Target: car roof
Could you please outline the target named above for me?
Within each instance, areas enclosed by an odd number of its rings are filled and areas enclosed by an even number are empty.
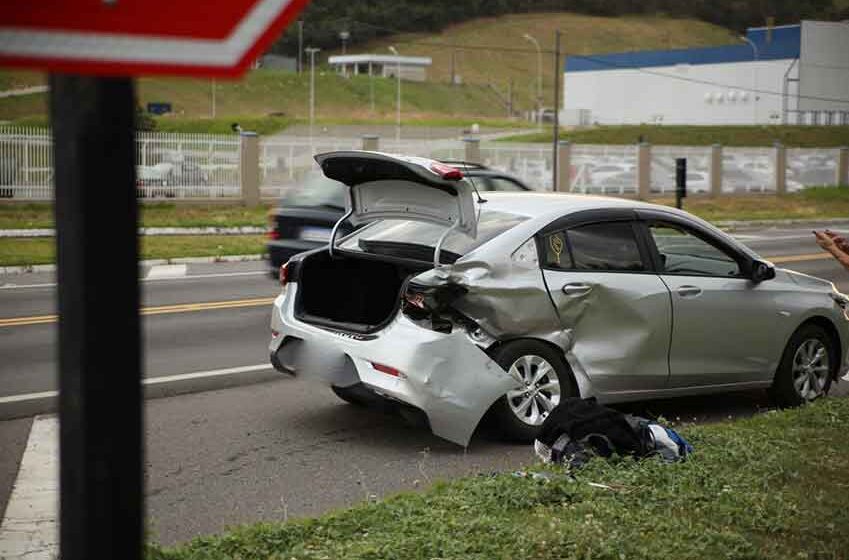
[[[484,198],[488,201],[484,208],[522,215],[543,220],[549,220],[575,212],[586,210],[614,208],[641,208],[661,210],[675,210],[668,207],[629,199],[581,194],[546,192],[529,192],[523,193],[501,192],[486,192]]]

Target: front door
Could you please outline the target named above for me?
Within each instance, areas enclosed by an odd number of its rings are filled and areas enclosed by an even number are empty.
[[[625,220],[588,223],[542,235],[544,277],[553,301],[559,312],[564,329],[571,331],[573,341],[572,354],[591,380],[596,391],[610,394],[659,390],[665,388],[669,374],[668,359],[672,315],[669,292],[661,279],[652,271],[647,251],[638,245],[634,221]]]
[[[659,273],[671,292],[673,312],[673,326],[670,350],[670,387],[685,387],[769,380],[780,352],[774,334],[775,322],[778,318],[772,310],[769,287],[753,283],[744,273],[740,257],[719,239],[712,238],[705,232],[697,232],[680,223],[659,220],[645,222],[650,238],[657,250]]]

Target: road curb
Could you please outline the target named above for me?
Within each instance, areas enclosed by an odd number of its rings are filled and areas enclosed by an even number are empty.
[[[245,368],[231,368],[197,374],[187,374],[148,378],[143,380],[144,400],[154,399],[223,389],[267,382],[284,378],[281,374],[272,369],[271,365]],[[55,413],[58,409],[58,391],[53,391],[0,397],[0,421],[28,417],[41,414]]]
[[[245,255],[226,255],[210,257],[180,257],[165,259],[155,259],[139,261],[139,267],[173,264],[206,264],[224,262],[243,262],[263,260],[264,255],[260,254],[247,254]],[[55,264],[44,264],[40,265],[25,265],[0,267],[0,275],[7,274],[7,275],[40,272],[53,272],[57,269]]]

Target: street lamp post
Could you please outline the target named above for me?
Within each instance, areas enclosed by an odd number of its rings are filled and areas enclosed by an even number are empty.
[[[400,56],[397,50],[394,46],[388,46],[389,50],[396,56],[396,79],[397,85],[396,108],[396,142],[400,142],[401,134],[401,63]]]
[[[537,116],[539,119],[539,113],[541,108],[542,96],[542,54],[540,45],[536,38],[526,33],[522,37],[535,45],[537,52],[537,85],[536,100]]]
[[[339,33],[339,37],[342,43],[342,54],[345,55],[346,53],[346,46],[347,42],[350,37],[350,32],[346,30],[344,30]]]
[[[313,144],[315,110],[315,54],[321,50],[319,48],[307,47],[304,51],[310,55],[310,88],[309,111],[309,125],[310,143]]]
[[[755,43],[747,37],[741,35],[740,39],[747,43],[752,48],[753,54],[753,59],[756,63],[753,73],[753,81],[754,83],[752,95],[753,101],[753,112],[754,124],[757,124],[758,118],[757,102],[758,98],[757,63],[759,59],[759,52]]]

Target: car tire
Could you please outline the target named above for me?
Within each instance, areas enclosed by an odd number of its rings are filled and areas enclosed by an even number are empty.
[[[492,358],[506,371],[526,384],[523,388],[510,391],[499,399],[490,410],[490,415],[496,426],[500,436],[507,440],[528,443],[535,439],[548,412],[564,398],[577,395],[573,375],[564,357],[552,347],[539,341],[524,339],[510,342],[499,347],[492,353]]]
[[[794,407],[826,395],[829,391],[835,370],[838,365],[838,351],[831,336],[823,327],[815,324],[804,324],[792,335],[785,349],[775,375],[771,389],[772,396],[779,407]]]

